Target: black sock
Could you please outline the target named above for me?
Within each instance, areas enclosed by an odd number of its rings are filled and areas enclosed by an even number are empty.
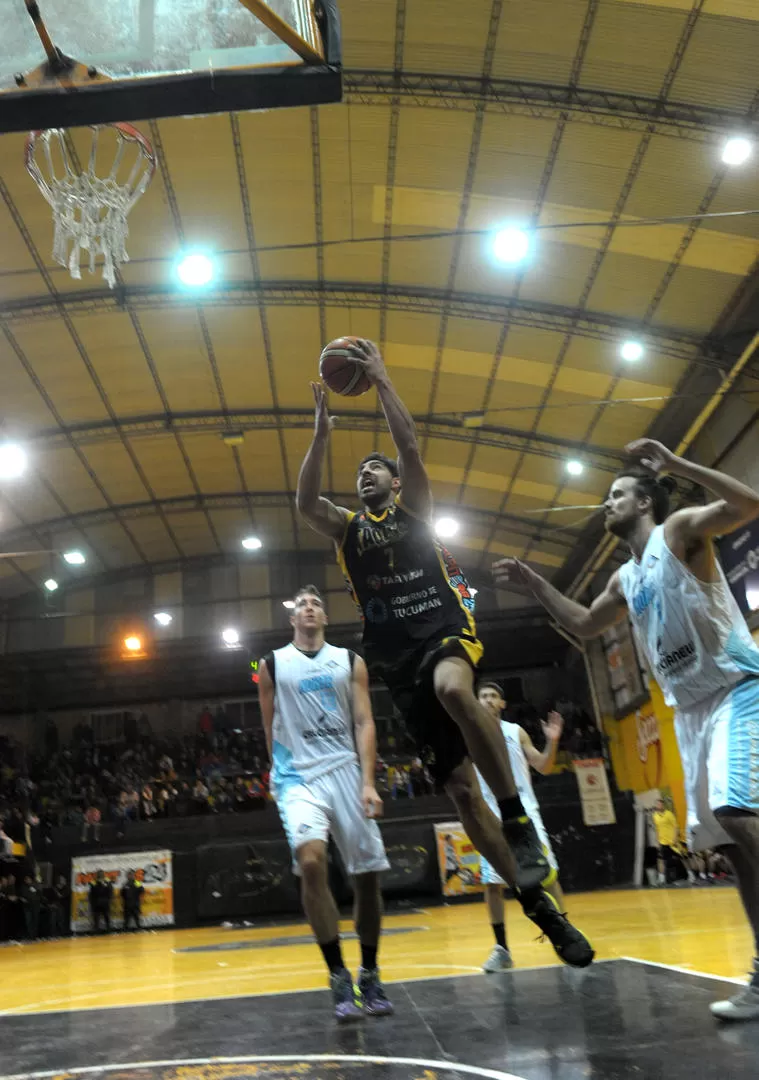
[[[372,971],[376,969],[378,945],[371,946],[361,943],[361,964],[362,968],[368,971]]]
[[[505,931],[505,923],[499,923],[497,924],[492,924],[492,927],[497,945],[507,950]]]
[[[320,943],[320,948],[330,972],[333,973],[344,969],[344,963],[341,948],[340,939],[336,938],[326,943]]]
[[[498,806],[503,822],[507,822],[522,817],[526,816],[525,811],[520,797],[517,793],[517,795],[498,801]]]

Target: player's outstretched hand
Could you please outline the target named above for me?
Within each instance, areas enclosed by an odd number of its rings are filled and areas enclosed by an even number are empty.
[[[357,338],[355,344],[351,344],[351,354],[373,384],[376,384],[386,373],[385,363],[377,345],[370,340]]]
[[[310,382],[315,402],[315,436],[327,436],[333,428],[335,418],[330,416],[328,412],[326,392],[323,386],[320,383]]]
[[[561,736],[564,725],[564,720],[562,715],[554,709],[548,712],[546,720],[541,720],[541,727],[544,735],[547,740],[558,742]]]
[[[649,438],[641,438],[629,443],[625,448],[625,452],[636,460],[644,467],[657,476],[664,472],[671,471],[677,459],[675,455],[659,441]]]
[[[507,589],[525,595],[533,594],[535,581],[539,576],[527,564],[516,558],[508,557],[497,561],[491,566],[494,582],[497,587]]]
[[[370,785],[364,785],[362,795],[362,800],[365,816],[373,819],[383,816],[384,810],[384,804],[375,787]]]

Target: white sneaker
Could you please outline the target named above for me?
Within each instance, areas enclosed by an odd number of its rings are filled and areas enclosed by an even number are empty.
[[[487,960],[483,965],[482,970],[486,973],[497,973],[509,970],[514,966],[512,957],[508,949],[496,944]]]
[[[728,1021],[741,1021],[755,1019],[759,1019],[759,986],[748,985],[729,999],[711,1003],[710,1010],[713,1016],[718,1019]]]

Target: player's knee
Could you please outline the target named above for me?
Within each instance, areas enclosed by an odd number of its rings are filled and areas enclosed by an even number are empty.
[[[448,713],[458,714],[464,709],[468,701],[472,696],[471,688],[461,684],[460,680],[450,676],[445,676],[435,681],[435,692],[438,700]]]
[[[298,850],[297,859],[302,878],[306,884],[316,884],[326,877],[326,851],[322,845],[307,844]]]

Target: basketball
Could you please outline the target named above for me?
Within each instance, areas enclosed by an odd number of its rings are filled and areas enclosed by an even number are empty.
[[[330,390],[345,396],[358,396],[370,389],[371,382],[352,354],[351,346],[355,345],[358,339],[354,337],[341,337],[330,342],[323,350],[320,357],[319,368],[320,377]]]

